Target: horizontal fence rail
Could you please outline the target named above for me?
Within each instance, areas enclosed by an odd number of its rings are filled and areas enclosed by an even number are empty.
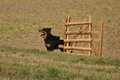
[[[78,25],[85,25],[92,24],[92,22],[90,21],[86,21],[88,22],[71,22],[65,23],[65,26],[69,26]]]
[[[64,39],[64,42],[91,42],[93,40],[91,39]]]

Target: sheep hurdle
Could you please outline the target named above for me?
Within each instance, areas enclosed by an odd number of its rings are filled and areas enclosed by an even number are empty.
[[[103,33],[103,25],[104,27],[103,19],[102,19],[98,22],[96,22],[92,21],[90,15],[88,20],[84,19],[85,20],[77,22],[71,21],[71,19],[69,15],[65,21],[65,23],[66,29],[63,31],[65,35],[66,36],[62,38],[61,36],[61,40],[64,40],[64,45],[59,45],[60,48],[63,48],[65,53],[70,53],[72,51],[77,50],[80,52],[76,53],[72,53],[70,54],[85,55],[89,55],[102,56],[102,49]],[[74,27],[76,28],[77,26],[78,30],[77,31],[69,30],[72,28],[70,27]],[[98,30],[93,31],[94,27],[92,26],[99,26],[96,29],[98,28]],[[93,34],[98,34],[97,36],[93,37],[95,35]],[[71,39],[70,35],[74,35]],[[97,39],[95,38],[98,37]]]

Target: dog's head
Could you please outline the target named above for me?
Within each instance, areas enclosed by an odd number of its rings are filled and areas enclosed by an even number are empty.
[[[40,30],[39,29],[40,35],[41,36],[45,39],[47,36],[51,34],[51,28],[44,28]]]

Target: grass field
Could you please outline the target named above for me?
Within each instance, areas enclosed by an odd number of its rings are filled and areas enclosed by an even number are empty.
[[[119,80],[120,78],[120,48],[120,38],[119,33],[120,35],[120,28],[119,30],[120,24],[120,17],[119,13],[120,9],[120,0],[104,0],[106,1],[98,0],[45,0],[0,0],[0,80]],[[82,20],[90,15],[91,16],[93,21],[99,21],[100,18],[103,18],[105,23],[104,31],[107,33],[105,35],[104,33],[103,51],[103,58],[91,56],[90,57],[65,54],[61,54],[60,51],[56,50],[55,52],[46,52],[46,51],[43,40],[39,35],[38,29],[40,29],[46,27],[51,27],[52,29],[52,34],[57,34],[55,35],[63,36],[63,33],[60,32],[60,30],[64,30],[65,28],[64,24],[61,22],[69,15],[71,16],[72,20]]]
[[[120,59],[101,57],[96,57],[90,56],[92,57],[83,56],[79,56],[66,54],[62,54],[53,52],[39,51],[34,49],[30,49],[16,48],[5,46],[1,46],[0,49],[1,50],[0,57],[0,75],[1,79],[0,80],[119,80],[120,78]]]

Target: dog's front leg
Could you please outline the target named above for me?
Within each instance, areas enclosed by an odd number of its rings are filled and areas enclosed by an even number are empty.
[[[51,49],[51,48],[46,46],[48,52],[49,51],[53,51],[53,49]]]

